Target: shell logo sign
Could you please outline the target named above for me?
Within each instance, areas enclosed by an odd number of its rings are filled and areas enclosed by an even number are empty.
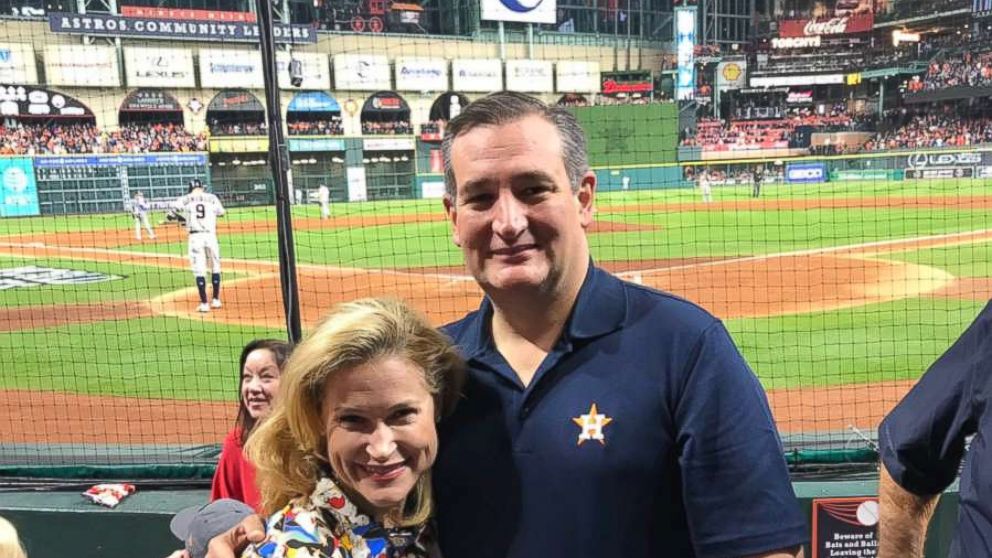
[[[742,70],[740,66],[736,63],[729,63],[724,66],[722,72],[723,76],[726,81],[734,82],[738,80],[742,74]]]

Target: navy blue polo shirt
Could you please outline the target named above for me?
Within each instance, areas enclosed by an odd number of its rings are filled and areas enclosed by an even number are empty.
[[[966,438],[974,433],[961,474],[959,519],[956,533],[949,554],[950,558],[992,556],[992,460],[988,438],[992,433],[992,411],[988,408],[992,393],[992,304],[986,306],[969,328],[928,370],[916,385],[882,422],[879,429],[880,456],[891,477],[906,490],[919,495],[938,495],[954,481],[964,455]]]
[[[739,556],[798,545],[808,540],[806,522],[791,487],[780,441],[762,388],[719,320],[687,301],[622,281],[591,265],[561,338],[525,388],[494,345],[489,327],[492,305],[485,299],[479,310],[446,328],[469,362],[469,382],[453,416],[442,423],[434,479],[441,550],[446,558],[618,557],[631,558]]]

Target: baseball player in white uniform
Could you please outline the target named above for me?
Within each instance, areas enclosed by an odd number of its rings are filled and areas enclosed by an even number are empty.
[[[318,188],[318,200],[320,207],[322,221],[330,218],[330,192],[326,184],[321,183]]]
[[[704,169],[700,172],[698,180],[702,196],[702,200],[704,203],[708,203],[712,202],[711,179],[708,170]]]
[[[148,213],[150,209],[150,205],[145,199],[142,192],[138,191],[135,195],[131,203],[131,211],[135,224],[135,236],[138,241],[142,240],[142,225],[147,231],[150,239],[155,239],[156,237],[149,221]]]
[[[209,312],[210,308],[220,308],[222,304],[220,299],[221,263],[219,247],[216,232],[216,218],[225,214],[225,210],[217,197],[213,194],[205,192],[202,181],[195,179],[190,182],[189,193],[176,200],[171,207],[184,216],[188,235],[188,252],[192,270],[195,277],[200,303],[197,309],[200,312]],[[212,301],[208,304],[206,285],[206,273],[208,261],[211,267]]]

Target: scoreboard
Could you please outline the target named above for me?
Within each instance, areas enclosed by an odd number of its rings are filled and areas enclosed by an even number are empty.
[[[151,203],[170,201],[185,193],[188,182],[195,178],[208,182],[207,155],[202,153],[119,155],[35,156],[33,162],[41,214],[69,214],[125,211],[134,192],[141,191]]]

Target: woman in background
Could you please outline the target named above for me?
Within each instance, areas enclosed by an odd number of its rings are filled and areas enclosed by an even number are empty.
[[[223,498],[228,498],[241,501],[257,510],[261,509],[260,493],[255,484],[255,468],[244,456],[244,446],[261,419],[269,415],[278,392],[283,368],[290,352],[289,343],[272,339],[259,339],[249,342],[243,349],[240,356],[239,409],[235,427],[225,438],[217,468],[212,482],[211,501]]]

